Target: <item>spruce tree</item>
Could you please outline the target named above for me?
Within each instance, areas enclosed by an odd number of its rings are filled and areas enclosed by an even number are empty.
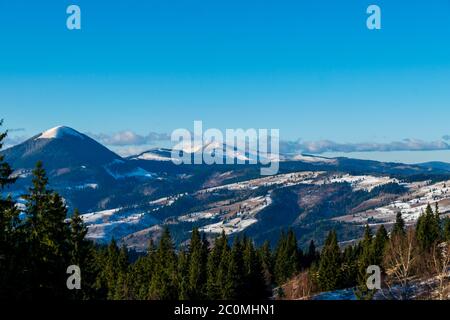
[[[243,297],[241,296],[244,288],[244,275],[243,254],[242,243],[239,237],[235,237],[231,250],[229,254],[228,265],[226,276],[226,280],[222,289],[223,294],[222,298],[226,300],[235,300]]]
[[[227,262],[222,263],[225,254],[224,251],[228,251],[227,237],[224,231],[221,236],[215,239],[213,248],[208,256],[207,263],[207,295],[208,299],[214,300],[222,298],[221,285],[219,281],[219,276],[223,278],[224,269]]]
[[[359,257],[358,265],[358,275],[357,279],[358,285],[355,293],[358,299],[365,300],[371,300],[375,294],[375,290],[369,290],[366,283],[367,281],[367,275],[366,271],[369,266],[375,264],[376,259],[374,251],[375,241],[372,234],[370,227],[366,225],[363,239],[361,243],[361,253]]]
[[[377,231],[373,243],[373,247],[372,251],[373,257],[372,263],[375,265],[381,266],[383,261],[383,256],[389,239],[388,234],[384,226],[385,225],[381,225]]]
[[[439,212],[437,208],[437,213],[434,213],[429,203],[425,211],[419,218],[417,222],[416,229],[416,233],[417,239],[421,249],[424,251],[430,250],[435,243],[440,239],[441,231],[440,226]]]
[[[341,256],[341,252],[337,241],[337,237],[336,232],[333,230],[329,232],[322,251],[319,265],[318,274],[318,283],[321,290],[325,291],[329,291],[334,290],[340,288],[341,284],[341,265],[342,261]]]
[[[178,275],[177,274],[177,258],[175,252],[174,246],[168,227],[165,227],[160,240],[158,248],[155,254],[155,264],[154,273],[152,277],[150,288],[150,295],[151,299],[166,300],[175,300],[179,297],[177,282]]]
[[[342,253],[341,283],[343,287],[351,287],[355,286],[358,279],[359,267],[358,263],[361,251],[361,247],[359,244],[356,246],[347,246],[344,250],[343,255]]]
[[[245,238],[243,242],[243,251],[244,285],[241,295],[244,299],[256,299],[263,298],[267,297],[267,289],[263,272],[262,261],[252,242],[249,238]]]
[[[20,227],[19,211],[16,207],[15,203],[10,196],[3,197],[2,194],[8,186],[14,183],[15,179],[11,177],[13,170],[5,160],[4,162],[4,156],[0,153],[0,299],[7,298],[12,298],[16,296],[17,292],[16,288],[24,284],[19,282],[22,278],[21,271],[23,267],[22,263],[25,256],[23,245],[24,240],[22,231]],[[7,135],[7,131],[0,133],[0,151],[3,146],[3,141]],[[3,123],[3,120],[0,120],[0,127]]]
[[[396,216],[396,220],[391,233],[391,237],[399,236],[403,236],[402,237],[406,235],[405,226],[405,221],[403,220],[401,212],[397,212]]]
[[[314,240],[311,240],[309,244],[308,249],[306,256],[306,263],[305,267],[309,268],[318,258],[318,254]]]
[[[195,295],[198,293],[190,288],[190,278],[191,280],[190,272],[191,262],[189,254],[185,248],[180,248],[178,255],[178,277],[177,283],[178,281],[179,300],[189,300],[196,299]]]
[[[87,228],[82,219],[77,209],[75,209],[70,221],[70,235],[69,239],[70,253],[70,264],[79,266],[80,268],[82,280],[82,285],[81,290],[73,290],[72,294],[75,299],[92,299],[97,298],[97,294],[95,288],[94,289],[95,280],[99,271],[95,258],[95,248],[91,242],[85,238],[87,233]]]
[[[282,232],[279,239],[278,244],[276,251],[275,258],[275,264],[274,268],[275,278],[278,284],[281,284],[298,272],[300,268],[300,255],[299,250],[297,244],[297,240],[293,231],[289,230],[288,234],[286,235]]]
[[[187,275],[188,279],[188,294],[189,298],[195,300],[204,299],[206,294],[206,285],[207,277],[206,279],[207,271],[205,249],[204,245],[204,241],[202,241],[201,236],[197,228],[192,230],[192,235],[189,247],[188,260],[188,271]]]
[[[269,241],[266,240],[261,247],[260,246],[259,252],[262,268],[263,276],[267,290],[269,290],[269,289],[273,282],[273,259]]]
[[[48,180],[45,171],[41,162],[38,162],[33,172],[32,186],[29,190],[29,194],[25,195],[26,205],[26,218],[23,226],[26,231],[26,243],[29,260],[29,266],[27,274],[25,275],[29,284],[29,294],[42,297],[49,296],[63,296],[67,294],[67,290],[65,281],[66,277],[66,269],[69,265],[70,259],[69,227],[65,221],[67,210],[61,197],[57,194],[47,189]]]
[[[445,240],[446,241],[450,241],[450,217],[446,217],[444,220],[443,227],[443,237]]]

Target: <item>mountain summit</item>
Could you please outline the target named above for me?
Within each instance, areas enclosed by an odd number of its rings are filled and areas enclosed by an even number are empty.
[[[59,126],[52,128],[40,134],[36,139],[60,139],[68,136],[82,138],[80,139],[84,139],[84,135],[83,135],[77,131],[69,127],[63,126]]]
[[[66,126],[58,126],[40,133],[20,144],[7,149],[3,153],[7,161],[12,164],[15,168],[21,168],[26,169],[33,168],[38,160],[43,161],[45,168],[49,170],[64,168],[71,168],[83,166],[86,167],[101,166],[122,158],[85,134],[80,133],[76,130]]]

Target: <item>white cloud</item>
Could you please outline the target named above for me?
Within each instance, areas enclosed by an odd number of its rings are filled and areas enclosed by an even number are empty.
[[[146,145],[151,144],[157,142],[170,140],[170,136],[166,134],[151,132],[146,135],[141,135],[129,130],[127,131],[122,131],[110,134],[103,134],[105,133],[96,134],[88,133],[87,135],[105,145],[114,146],[135,146]]]
[[[425,151],[450,150],[450,145],[444,141],[425,141],[417,139],[402,139],[404,140],[385,143],[374,143],[370,142],[364,143],[338,143],[330,140],[310,141],[302,141],[300,140],[292,142],[281,142],[280,146],[280,150],[285,153],[297,153],[301,152],[318,154],[326,152],[360,152],[383,151]]]

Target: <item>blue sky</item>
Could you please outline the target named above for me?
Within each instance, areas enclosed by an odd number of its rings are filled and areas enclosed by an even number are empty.
[[[127,130],[143,136],[151,132],[170,132],[177,128],[192,128],[194,120],[203,120],[206,127],[227,128],[280,128],[282,139],[314,141],[326,139],[343,143],[375,142],[386,143],[406,138],[437,141],[450,132],[450,2],[446,0],[415,1],[349,0],[318,1],[248,0],[153,0],[101,1],[97,0],[47,1],[14,0],[0,2],[0,114],[8,128],[24,128],[10,135],[28,136],[60,124],[68,125],[80,131],[106,134]],[[82,31],[66,30],[66,9],[69,4],[80,5],[82,13]],[[382,8],[382,31],[371,31],[366,28],[366,8],[372,3]]]

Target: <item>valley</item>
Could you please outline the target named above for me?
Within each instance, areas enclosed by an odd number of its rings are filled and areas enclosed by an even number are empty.
[[[320,245],[329,229],[336,229],[344,243],[360,237],[364,224],[375,227],[383,223],[389,228],[399,211],[403,214],[406,222],[413,225],[426,205],[438,202],[443,214],[450,212],[450,172],[441,166],[413,165],[341,158],[328,158],[299,154],[281,154],[279,174],[261,177],[258,165],[176,165],[170,160],[171,149],[154,149],[124,159],[89,137],[71,128],[60,126],[41,133],[20,144],[2,152],[15,169],[14,175],[19,179],[13,188],[7,191],[21,202],[20,197],[30,182],[32,169],[37,159],[43,159],[51,187],[64,197],[70,213],[78,207],[88,228],[88,238],[100,243],[107,243],[112,239],[138,251],[145,251],[149,239],[158,239],[164,226],[169,226],[177,244],[183,244],[189,239],[192,228],[197,227],[211,239],[223,232],[231,237],[244,233],[252,237],[257,244],[267,240],[274,244],[282,230],[293,229],[303,247],[312,238]]]

